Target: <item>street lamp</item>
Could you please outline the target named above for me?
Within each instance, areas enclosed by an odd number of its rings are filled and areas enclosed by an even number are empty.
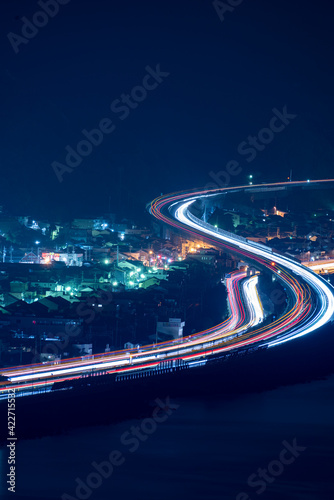
[[[37,259],[38,263],[40,263],[39,250],[39,246],[37,249]],[[37,245],[41,244],[40,243],[40,241],[36,240],[35,243]]]

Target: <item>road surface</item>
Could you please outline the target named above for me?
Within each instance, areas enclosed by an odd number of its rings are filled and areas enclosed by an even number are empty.
[[[195,216],[191,210],[195,201],[220,196],[229,192],[283,189],[326,184],[334,180],[325,180],[258,185],[178,193],[159,197],[150,204],[150,213],[158,219],[193,236],[203,238],[209,243],[239,255],[244,260],[255,263],[257,267],[269,269],[286,289],[289,296],[289,308],[283,316],[268,324],[261,326],[263,319],[263,308],[257,292],[257,275],[247,278],[244,273],[236,272],[226,281],[231,315],[225,322],[212,328],[178,340],[174,340],[130,350],[105,353],[88,357],[64,360],[56,364],[42,364],[23,366],[0,370],[0,374],[7,379],[0,382],[0,399],[7,399],[8,387],[15,387],[18,392],[28,395],[40,387],[50,390],[55,382],[80,378],[85,374],[122,373],[130,373],[156,368],[166,361],[181,361],[191,366],[203,365],[212,356],[223,356],[230,351],[246,347],[275,346],[315,331],[333,319],[334,307],[333,287],[324,279],[292,259],[277,253],[267,247],[213,227]]]

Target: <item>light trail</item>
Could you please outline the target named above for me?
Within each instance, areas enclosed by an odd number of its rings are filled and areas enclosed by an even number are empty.
[[[150,212],[158,219],[172,226],[204,239],[210,243],[242,256],[273,272],[289,291],[290,309],[269,325],[259,326],[264,318],[263,309],[257,290],[257,276],[246,279],[244,273],[233,273],[226,283],[231,313],[230,317],[221,324],[209,329],[184,338],[141,347],[140,351],[135,349],[112,352],[93,356],[94,359],[69,359],[52,366],[40,364],[6,369],[0,371],[9,381],[0,383],[0,398],[12,383],[17,389],[30,390],[41,385],[48,386],[57,382],[79,378],[85,373],[123,373],[156,368],[163,361],[184,360],[190,367],[205,363],[213,355],[217,355],[243,347],[266,345],[272,347],[315,331],[331,321],[334,313],[334,303],[333,288],[323,279],[307,268],[292,259],[276,253],[265,246],[215,228],[194,216],[191,212],[191,207],[194,201],[237,191],[248,191],[281,189],[308,185],[308,182],[278,183],[266,185],[241,186],[237,188],[222,188],[211,191],[200,191],[189,193],[179,193],[159,197],[151,203]],[[321,185],[333,180],[325,181],[310,181]]]
[[[262,322],[264,318],[264,314],[262,304],[258,294],[257,288],[258,280],[258,276],[254,276],[249,279],[245,285],[244,289],[247,294],[247,300],[248,306],[251,312],[251,317],[250,326],[255,326]]]
[[[196,201],[192,199],[189,201],[184,201],[175,213],[175,218],[186,226],[191,227],[199,231],[202,231],[203,235],[209,235],[227,244],[235,245],[236,247],[249,253],[252,258],[258,261],[257,255],[269,259],[274,263],[281,265],[283,269],[285,268],[302,278],[310,285],[320,298],[321,308],[317,316],[310,321],[308,327],[304,326],[287,335],[284,339],[268,344],[271,345],[277,345],[278,343],[305,335],[321,327],[330,321],[334,312],[334,297],[329,285],[308,269],[286,257],[280,256],[269,250],[265,249],[264,245],[258,245],[246,240],[242,241],[240,237],[236,237],[229,233],[223,234],[208,227],[209,225],[197,219],[189,213],[189,207]],[[197,197],[199,198],[208,196],[204,195]]]
[[[256,290],[256,277],[247,278],[246,272],[234,272],[227,282],[228,297],[231,311],[231,316],[221,324],[199,333],[184,338],[182,342],[176,341],[163,342],[153,349],[152,345],[142,348],[140,353],[135,350],[125,354],[117,351],[106,356],[95,355],[94,360],[83,360],[74,359],[66,360],[56,365],[48,366],[41,364],[28,367],[24,366],[16,367],[0,371],[0,374],[5,375],[11,383],[25,383],[17,389],[26,389],[46,383],[65,380],[58,377],[72,377],[88,371],[114,369],[118,367],[122,367],[128,370],[130,364],[132,369],[138,363],[137,369],[145,369],[147,362],[160,359],[155,365],[159,363],[161,359],[173,359],[176,351],[179,355],[191,352],[195,349],[201,349],[203,344],[223,337],[237,335],[242,331],[246,330],[262,319],[261,312],[261,305]],[[242,303],[239,287],[242,287],[244,299],[251,319],[246,322],[246,315]],[[0,395],[6,391],[5,387],[1,388],[1,385],[6,386],[3,382],[0,386]],[[44,378],[44,382],[35,382]]]

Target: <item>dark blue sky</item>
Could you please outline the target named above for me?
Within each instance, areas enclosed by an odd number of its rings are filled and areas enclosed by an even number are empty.
[[[0,7],[0,21],[2,42],[1,89],[1,168],[0,203],[9,211],[19,214],[59,217],[87,215],[122,209],[124,215],[138,214],[148,201],[161,193],[205,185],[213,180],[209,173],[222,171],[229,160],[238,160],[243,171],[230,182],[243,183],[248,173],[255,173],[259,180],[284,180],[292,167],[295,179],[329,177],[333,169],[334,117],[332,52],[333,48],[332,3],[327,0],[318,5],[286,0],[245,0],[221,21],[210,0],[173,0],[169,2],[143,1],[71,0],[65,5],[59,5],[59,12],[26,43],[20,43],[16,54],[7,36],[10,31],[22,36],[22,17],[32,20],[35,13],[42,10],[36,1],[2,0]],[[95,129],[103,118],[110,118],[116,127],[72,172],[64,174],[62,184],[58,181],[51,164],[55,161],[64,163],[67,144],[74,148],[84,138],[81,131]],[[268,125],[273,115],[272,108],[282,109],[298,116],[250,162],[237,152],[239,144]],[[148,65],[154,69],[159,62],[162,71],[170,74],[123,120],[110,110],[110,104],[142,83]]]

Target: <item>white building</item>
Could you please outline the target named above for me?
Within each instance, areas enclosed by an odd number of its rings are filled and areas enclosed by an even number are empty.
[[[157,336],[158,338],[159,334],[166,335],[170,336],[175,339],[178,339],[183,337],[183,327],[185,326],[185,322],[182,322],[181,319],[177,318],[169,318],[169,322],[157,322]]]

